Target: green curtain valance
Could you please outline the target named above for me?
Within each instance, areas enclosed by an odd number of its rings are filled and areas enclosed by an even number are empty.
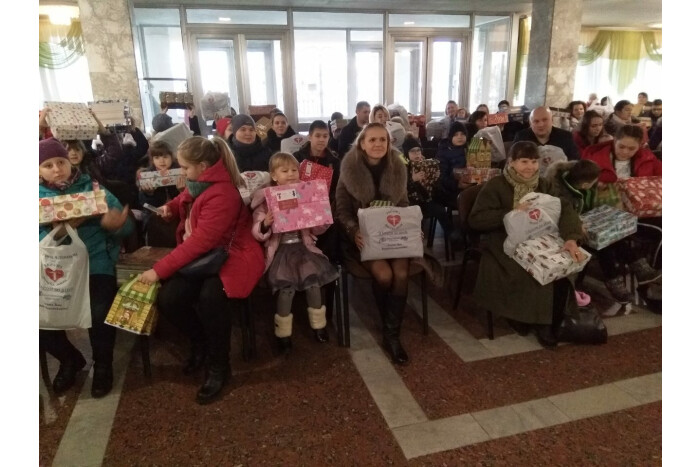
[[[72,21],[70,26],[51,25],[48,21],[40,21],[39,62],[40,67],[51,69],[56,69],[65,68],[76,62],[85,52],[81,24],[79,21]]]

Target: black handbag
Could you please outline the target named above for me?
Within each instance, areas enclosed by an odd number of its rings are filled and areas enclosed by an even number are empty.
[[[602,344],[607,342],[607,328],[595,309],[587,308],[578,308],[578,316],[573,316],[565,315],[559,329],[558,338],[560,342],[566,342],[584,344]]]
[[[245,205],[241,202],[241,206],[234,231],[227,246],[220,246],[215,248],[184,266],[178,272],[183,275],[194,278],[201,278],[218,274],[218,273],[228,258],[228,252],[234,240],[237,226],[240,219],[240,213],[243,209],[247,209]]]

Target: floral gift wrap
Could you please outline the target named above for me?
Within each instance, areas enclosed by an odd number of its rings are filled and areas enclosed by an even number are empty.
[[[581,248],[580,250],[585,258],[577,264],[568,252],[563,250],[564,240],[556,235],[552,234],[547,234],[540,237],[520,243],[517,248],[512,258],[528,272],[540,284],[545,285],[556,280],[581,271],[590,259],[591,255]]]
[[[587,212],[581,215],[581,219],[587,236],[586,244],[592,248],[599,250],[624,238],[637,232],[637,217],[631,213],[617,209],[607,205],[602,205]]]
[[[94,181],[93,186],[93,191],[67,194],[44,198],[39,198],[39,223],[42,224],[60,221],[65,221],[70,219],[100,215],[108,212],[108,206],[106,200],[106,193]]]
[[[265,187],[264,191],[268,209],[273,212],[274,220],[272,227],[274,234],[325,225],[331,225],[333,221],[326,182],[321,179],[280,186]]]
[[[453,169],[453,174],[458,179],[466,175],[467,179],[465,183],[474,183],[478,184],[483,183],[501,174],[503,172],[499,169],[493,168],[485,168],[466,167],[462,168],[457,168]]]
[[[625,210],[641,218],[662,216],[662,176],[653,176],[651,177],[634,177],[618,181],[617,184],[621,199]]]
[[[157,171],[145,171],[138,173],[137,178],[139,184],[142,188],[150,183],[155,187],[173,186],[177,184],[178,179],[184,177],[184,172],[180,167],[175,169]]]
[[[97,137],[98,129],[98,124],[85,103],[53,102],[45,102],[45,106],[50,110],[47,114],[47,122],[54,137],[62,141],[73,140],[91,140]]]

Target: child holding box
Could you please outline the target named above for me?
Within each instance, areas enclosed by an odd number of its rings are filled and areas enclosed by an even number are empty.
[[[67,222],[76,230],[88,250],[90,274],[89,282],[92,323],[89,334],[93,355],[94,369],[91,395],[97,399],[110,392],[113,383],[112,360],[116,328],[103,323],[117,291],[115,268],[120,249],[120,239],[130,234],[134,223],[128,218],[128,206],[122,207],[118,200],[107,190],[101,187],[106,193],[106,199],[109,211],[100,217],[71,219]],[[93,189],[92,179],[70,163],[68,153],[63,144],[54,138],[39,141],[39,172],[40,176],[39,193],[40,198],[90,191]],[[85,358],[68,339],[65,331],[39,329],[40,346],[60,361],[60,368],[52,384],[55,393],[62,393],[74,385],[77,373],[86,365]],[[40,241],[54,228],[62,222],[39,226]]]
[[[324,232],[328,225],[282,233],[273,233],[271,228],[274,221],[272,211],[268,209],[263,190],[257,190],[253,196],[251,207],[254,211],[253,216],[253,236],[259,241],[264,242],[268,280],[274,294],[279,291],[277,299],[277,311],[274,317],[276,336],[282,353],[290,353],[293,315],[291,311],[292,301],[296,291],[306,291],[309,321],[318,342],[327,342],[328,336],[326,329],[326,308],[322,301],[320,288],[338,277],[337,271],[319,249],[315,246],[315,236]],[[278,185],[287,185],[299,182],[299,163],[291,154],[279,152],[271,157],[269,163],[269,170],[272,180]]]

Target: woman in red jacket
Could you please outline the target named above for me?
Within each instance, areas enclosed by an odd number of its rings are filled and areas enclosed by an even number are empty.
[[[244,298],[249,295],[263,274],[265,264],[260,244],[253,237],[251,231],[251,213],[243,203],[237,187],[240,176],[234,157],[225,141],[217,137],[210,140],[195,135],[181,143],[177,151],[177,159],[186,176],[186,189],[177,197],[159,209],[159,214],[166,220],[179,220],[176,234],[177,248],[140,276],[141,281],[147,283],[164,280],[158,296],[158,309],[191,339],[191,356],[183,371],[187,374],[195,373],[207,359],[207,375],[204,383],[197,393],[197,403],[204,404],[213,401],[230,377],[229,355],[231,331],[230,299]],[[183,267],[219,246],[228,246],[228,258],[218,273],[207,277],[185,276],[177,272]]]
[[[625,125],[618,130],[613,141],[610,141],[587,147],[581,158],[592,160],[600,166],[601,170],[598,181],[608,183],[612,183],[624,178],[635,177],[662,176],[661,162],[650,150],[641,147],[644,136],[642,128],[635,125]],[[621,303],[629,303],[632,298],[626,287],[621,267],[623,263],[629,264],[630,268],[637,278],[639,285],[651,284],[661,278],[661,272],[652,268],[641,251],[628,249],[622,242],[617,242],[599,251],[599,260],[606,279],[606,286],[616,300]]]

